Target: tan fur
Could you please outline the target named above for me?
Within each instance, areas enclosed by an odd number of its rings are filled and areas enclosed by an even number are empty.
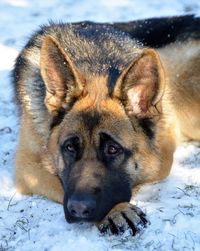
[[[183,44],[177,43],[166,47],[166,48],[159,50],[160,56],[165,68],[167,79],[166,78],[167,83],[164,97],[163,98],[163,112],[165,115],[165,119],[166,125],[171,128],[171,132],[175,141],[177,145],[184,141],[196,140],[200,140],[200,70],[200,41],[191,41]]]
[[[19,145],[16,155],[16,175],[15,179],[16,183],[16,187],[18,191],[24,194],[40,194],[58,202],[62,204],[63,198],[63,190],[60,183],[58,179],[55,175],[52,167],[50,165],[52,164],[45,161],[46,148],[40,146],[44,145],[44,140],[38,136],[33,127],[30,123],[30,118],[23,116],[21,123],[21,132],[20,136]]]

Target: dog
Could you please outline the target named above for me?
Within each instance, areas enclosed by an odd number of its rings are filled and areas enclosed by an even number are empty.
[[[200,19],[193,16],[180,16],[182,17],[158,18],[123,23],[103,24],[88,22],[65,24],[50,23],[34,34],[18,56],[12,75],[16,95],[20,108],[21,124],[19,140],[16,156],[15,184],[18,191],[24,194],[38,194],[63,204],[66,221],[72,223],[81,221],[96,222],[101,232],[109,230],[115,235],[129,229],[135,234],[149,222],[142,210],[129,202],[135,188],[141,184],[163,180],[170,172],[175,149],[182,142],[200,139]]]

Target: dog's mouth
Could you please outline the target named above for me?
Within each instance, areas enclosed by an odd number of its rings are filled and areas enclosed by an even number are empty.
[[[94,217],[84,217],[86,218],[80,217],[76,217],[72,215],[64,208],[65,214],[65,218],[68,223],[72,223],[87,222],[94,222],[96,221]]]

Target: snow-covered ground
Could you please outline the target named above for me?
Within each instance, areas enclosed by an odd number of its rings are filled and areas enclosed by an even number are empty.
[[[147,250],[172,251],[200,250],[200,149],[194,145],[184,145],[177,150],[171,174],[166,180],[158,184],[148,185],[142,188],[134,202],[146,212],[151,223],[149,227],[133,238],[128,232],[121,236],[101,235],[93,224],[78,224],[70,225],[65,222],[62,206],[39,196],[27,197],[16,194],[13,184],[13,162],[17,141],[19,124],[16,114],[16,107],[13,100],[12,86],[9,77],[9,73],[12,68],[13,62],[17,54],[25,43],[32,32],[37,29],[39,25],[46,23],[50,19],[57,21],[62,20],[67,22],[84,20],[103,21],[126,21],[141,18],[188,13],[200,14],[200,4],[199,0],[114,0],[88,0],[84,1],[78,0],[0,0],[0,251],[11,250],[27,251],[31,250],[38,251],[81,251],[134,250],[138,251]]]

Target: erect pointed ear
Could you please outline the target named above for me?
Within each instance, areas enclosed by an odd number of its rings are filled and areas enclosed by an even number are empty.
[[[123,103],[125,107],[129,114],[132,114],[140,118],[145,118],[150,117],[150,108],[158,103],[162,96],[164,91],[165,82],[164,75],[164,71],[161,62],[157,53],[152,49],[144,49],[142,53],[128,68],[124,70],[119,78],[114,91],[114,96],[119,98]]]
[[[50,36],[46,36],[43,41],[41,49],[40,64],[41,74],[46,86],[46,92],[45,103],[50,113],[57,114],[57,111],[68,108],[73,99],[81,94],[83,89],[84,79],[78,71],[73,63],[59,43],[56,39]]]

